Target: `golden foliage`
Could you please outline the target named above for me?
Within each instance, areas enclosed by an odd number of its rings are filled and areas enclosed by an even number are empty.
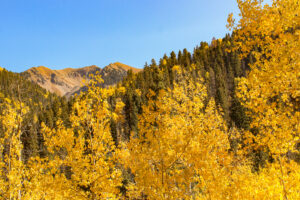
[[[268,151],[275,161],[258,176],[270,181],[266,186],[271,192],[279,194],[271,198],[298,199],[300,196],[299,184],[295,184],[294,180],[299,180],[299,165],[293,163],[288,155],[300,153],[298,148],[300,129],[299,123],[300,119],[300,53],[299,43],[300,35],[300,6],[298,0],[273,0],[271,4],[264,4],[264,1],[252,0],[238,0],[238,4],[241,12],[241,18],[235,27],[231,14],[228,19],[230,25],[236,32],[235,39],[236,45],[242,52],[244,56],[250,53],[256,58],[247,77],[238,79],[238,84],[237,96],[243,101],[243,105],[251,111],[252,122],[251,127],[256,129],[256,132],[247,132],[245,136],[247,144],[254,149]]]
[[[2,115],[0,117],[1,130],[0,145],[0,150],[1,154],[0,159],[0,197],[7,199],[14,199],[21,198],[24,193],[22,189],[24,184],[27,184],[28,180],[27,174],[28,170],[23,160],[22,155],[23,145],[21,139],[23,133],[22,126],[23,119],[24,115],[28,112],[28,108],[23,103],[16,101],[12,102],[9,98],[5,98],[1,104]]]
[[[53,130],[43,125],[43,134],[48,154],[45,158],[33,157],[26,161],[22,157],[23,146],[22,141],[22,124],[28,109],[23,103],[7,98],[0,94],[1,109],[0,124],[0,199],[120,199],[124,197],[119,188],[126,186],[126,198],[133,199],[287,199],[300,199],[300,167],[292,156],[299,154],[300,88],[299,16],[300,6],[298,0],[273,0],[271,4],[265,4],[263,0],[237,0],[241,12],[241,17],[236,25],[232,13],[228,18],[228,26],[235,31],[235,46],[242,52],[242,56],[253,55],[255,59],[247,76],[238,80],[237,95],[252,116],[251,131],[244,131],[233,128],[229,129],[214,101],[208,99],[207,92],[202,80],[192,82],[185,78],[180,66],[173,67],[178,83],[173,85],[172,89],[162,90],[156,95],[152,90],[148,94],[149,101],[143,107],[143,112],[139,115],[138,132],[133,132],[129,141],[120,142],[120,146],[116,147],[111,135],[110,125],[111,121],[122,121],[124,103],[118,98],[115,106],[109,105],[109,98],[117,94],[124,94],[127,88],[104,88],[98,87],[103,81],[97,76],[91,78],[87,92],[76,97],[71,117],[71,127],[65,127],[60,119]],[[249,151],[267,151],[273,160],[257,172],[252,171],[251,161],[247,158]],[[122,182],[126,170],[129,182],[124,186]],[[232,141],[239,141],[236,146],[232,145]],[[136,90],[137,95],[141,94],[141,90]]]
[[[210,101],[206,107],[204,107],[204,101],[207,100],[207,93],[205,87],[201,84],[188,83],[180,86],[175,84],[174,89],[160,92],[156,101],[151,100],[147,106],[143,107],[143,113],[139,119],[139,134],[133,134],[130,140],[126,145],[126,153],[127,157],[123,161],[125,165],[130,169],[134,177],[134,182],[129,185],[129,195],[132,199],[142,197],[149,199],[179,199],[183,198],[188,199],[192,197],[204,199],[222,199],[222,197],[228,196],[226,190],[229,186],[229,177],[231,165],[231,155],[228,151],[229,147],[229,143],[226,126],[222,117],[217,111],[213,101]]]
[[[32,162],[32,168],[40,169],[35,174],[34,178],[31,182],[36,184],[31,188],[31,191],[35,190],[39,196],[43,196],[47,199],[113,199],[117,198],[120,194],[118,187],[121,186],[121,172],[117,165],[117,151],[110,132],[110,119],[117,115],[111,109],[106,99],[113,94],[113,89],[104,89],[97,86],[102,80],[99,78],[95,77],[96,81],[91,79],[87,93],[80,95],[74,104],[74,113],[71,117],[72,128],[65,128],[60,120],[56,129],[50,129],[44,126],[44,134],[45,144],[50,155],[48,159],[37,159]],[[117,104],[117,110],[122,109],[122,104]]]

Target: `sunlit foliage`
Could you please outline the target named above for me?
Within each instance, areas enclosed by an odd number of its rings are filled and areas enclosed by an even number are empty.
[[[254,55],[255,61],[251,66],[251,70],[247,77],[238,79],[237,96],[243,101],[243,105],[250,110],[250,114],[253,120],[251,124],[252,131],[245,133],[245,142],[248,147],[257,150],[267,152],[271,157],[272,161],[263,172],[262,177],[267,170],[273,171],[269,178],[277,174],[278,179],[274,178],[271,184],[267,185],[271,188],[278,185],[275,191],[279,193],[277,198],[293,199],[300,196],[299,189],[299,184],[295,184],[292,177],[296,174],[295,180],[299,180],[299,166],[293,163],[293,159],[299,154],[300,114],[300,50],[299,46],[300,32],[300,4],[298,0],[273,0],[271,4],[267,4],[263,1],[253,0],[239,0],[238,3],[241,13],[241,18],[236,26],[231,14],[228,19],[230,25],[236,32],[235,41],[239,49],[246,55],[250,53]]]
[[[270,5],[262,0],[237,0],[241,12],[240,19],[236,22],[231,14],[228,18],[228,27],[234,30],[232,38],[213,40],[211,44],[202,43],[193,56],[185,50],[177,55],[173,52],[162,59],[158,66],[153,59],[150,66],[146,66],[143,72],[136,74],[129,71],[123,82],[115,87],[107,88],[100,87],[103,82],[99,76],[91,77],[84,92],[72,99],[72,107],[63,100],[54,101],[52,117],[47,117],[35,133],[43,147],[42,152],[26,153],[24,143],[30,132],[25,129],[31,124],[37,124],[38,116],[32,115],[34,123],[24,122],[30,111],[29,106],[22,102],[22,96],[10,96],[9,85],[6,80],[11,74],[3,70],[2,82],[7,84],[5,94],[0,94],[0,199],[31,199],[35,200],[48,199],[145,199],[153,200],[166,199],[205,199],[209,200],[222,199],[300,199],[300,169],[299,165],[300,127],[300,61],[299,43],[300,35],[300,4],[298,0],[273,0]],[[264,164],[254,168],[253,154],[265,154]],[[242,69],[240,61],[246,58],[251,60],[249,70]],[[20,88],[18,83],[14,88],[19,92]],[[233,82],[234,77],[238,77],[235,86]],[[40,112],[45,111],[40,102]],[[49,101],[47,92],[45,102]],[[237,103],[236,108],[229,108]],[[216,55],[215,59],[207,58]],[[235,94],[230,94],[236,88]]]
[[[204,86],[200,83],[189,82],[188,84],[181,83],[180,85],[175,84],[173,89],[166,90],[161,90],[158,95],[157,100],[150,100],[147,106],[143,107],[143,113],[139,119],[139,134],[132,134],[130,141],[127,145],[127,157],[124,161],[126,166],[133,172],[134,182],[129,185],[129,193],[131,198],[143,197],[147,199],[172,199],[189,198],[220,199],[226,195],[226,189],[229,183],[231,160],[231,155],[229,152],[229,143],[226,126],[222,117],[218,112],[212,99],[205,107],[204,102],[207,98],[207,92]],[[155,95],[151,91],[149,95]]]
[[[49,199],[107,199],[105,198],[113,199],[117,198],[120,194],[118,187],[121,186],[121,172],[117,165],[117,151],[110,132],[110,122],[111,118],[116,118],[117,114],[111,108],[107,101],[108,97],[113,94],[114,89],[105,89],[97,86],[103,82],[99,76],[89,82],[88,91],[79,96],[74,104],[73,113],[70,119],[72,126],[67,129],[60,120],[57,124],[57,128],[51,129],[45,126],[43,128],[45,144],[50,155],[45,159],[38,158],[31,163],[33,168],[38,166],[39,170],[35,175],[36,188],[31,188],[38,193],[43,193],[44,198]],[[117,107],[119,110],[124,105],[120,102]]]

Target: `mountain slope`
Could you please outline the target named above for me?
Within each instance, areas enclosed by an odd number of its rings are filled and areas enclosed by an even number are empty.
[[[142,70],[137,68],[136,68],[117,62],[108,65],[101,70],[100,74],[102,77],[104,81],[104,86],[114,85],[115,84],[123,80],[123,78],[127,75],[127,71],[130,70],[135,73],[137,73]]]
[[[102,69],[96,66],[95,65],[76,69],[70,68],[59,70],[52,70],[46,67],[42,66],[30,68],[30,69],[22,73],[26,78],[38,84],[49,91],[57,94],[61,96],[70,96],[80,91],[84,80],[91,74],[95,74],[98,72],[102,77],[104,81],[104,86],[113,85],[122,80],[124,76],[126,76],[128,70],[132,70],[135,73],[141,70],[118,62],[110,64]]]
[[[18,73],[14,73],[0,67],[0,117],[3,113],[3,109],[5,109],[4,102],[3,104],[5,98],[9,99],[13,102],[21,102],[28,107],[28,111],[22,118],[22,126],[19,128],[22,132],[22,144],[24,148],[23,151],[25,160],[31,156],[36,155],[41,155],[46,152],[43,148],[42,140],[43,142],[42,134],[40,133],[41,125],[42,121],[48,126],[52,128],[56,124],[56,120],[63,119],[65,125],[68,121],[68,117],[70,113],[71,104],[64,97],[60,97],[54,94],[48,92],[37,84],[33,82],[28,80],[22,76]],[[3,132],[1,122],[0,123],[0,137],[3,137]]]

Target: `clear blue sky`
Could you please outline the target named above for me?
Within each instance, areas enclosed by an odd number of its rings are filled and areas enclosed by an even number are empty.
[[[0,66],[15,72],[21,72],[31,67],[42,65],[54,69],[61,69],[67,67],[81,67],[95,64],[102,68],[110,63],[118,61],[135,67],[142,68],[145,62],[150,62],[151,58],[160,59],[164,53],[169,54],[173,49],[175,52],[186,47],[190,51],[202,41],[211,41],[212,37],[221,38],[229,31],[225,27],[228,14],[231,12],[238,13],[237,5],[235,0],[0,0]]]

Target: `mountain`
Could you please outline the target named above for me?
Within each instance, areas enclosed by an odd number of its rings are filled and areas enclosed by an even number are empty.
[[[104,81],[103,86],[113,85],[122,80],[126,75],[128,70],[132,70],[135,74],[136,73],[142,70],[117,62],[116,63],[112,63],[102,69],[94,65],[81,68],[67,68],[60,70],[52,70],[48,68],[43,66],[35,67],[29,69],[21,74],[31,81],[36,83],[47,90],[58,95],[68,97],[76,93],[80,92],[83,85],[83,81],[91,74],[95,74],[98,72],[102,77]]]

